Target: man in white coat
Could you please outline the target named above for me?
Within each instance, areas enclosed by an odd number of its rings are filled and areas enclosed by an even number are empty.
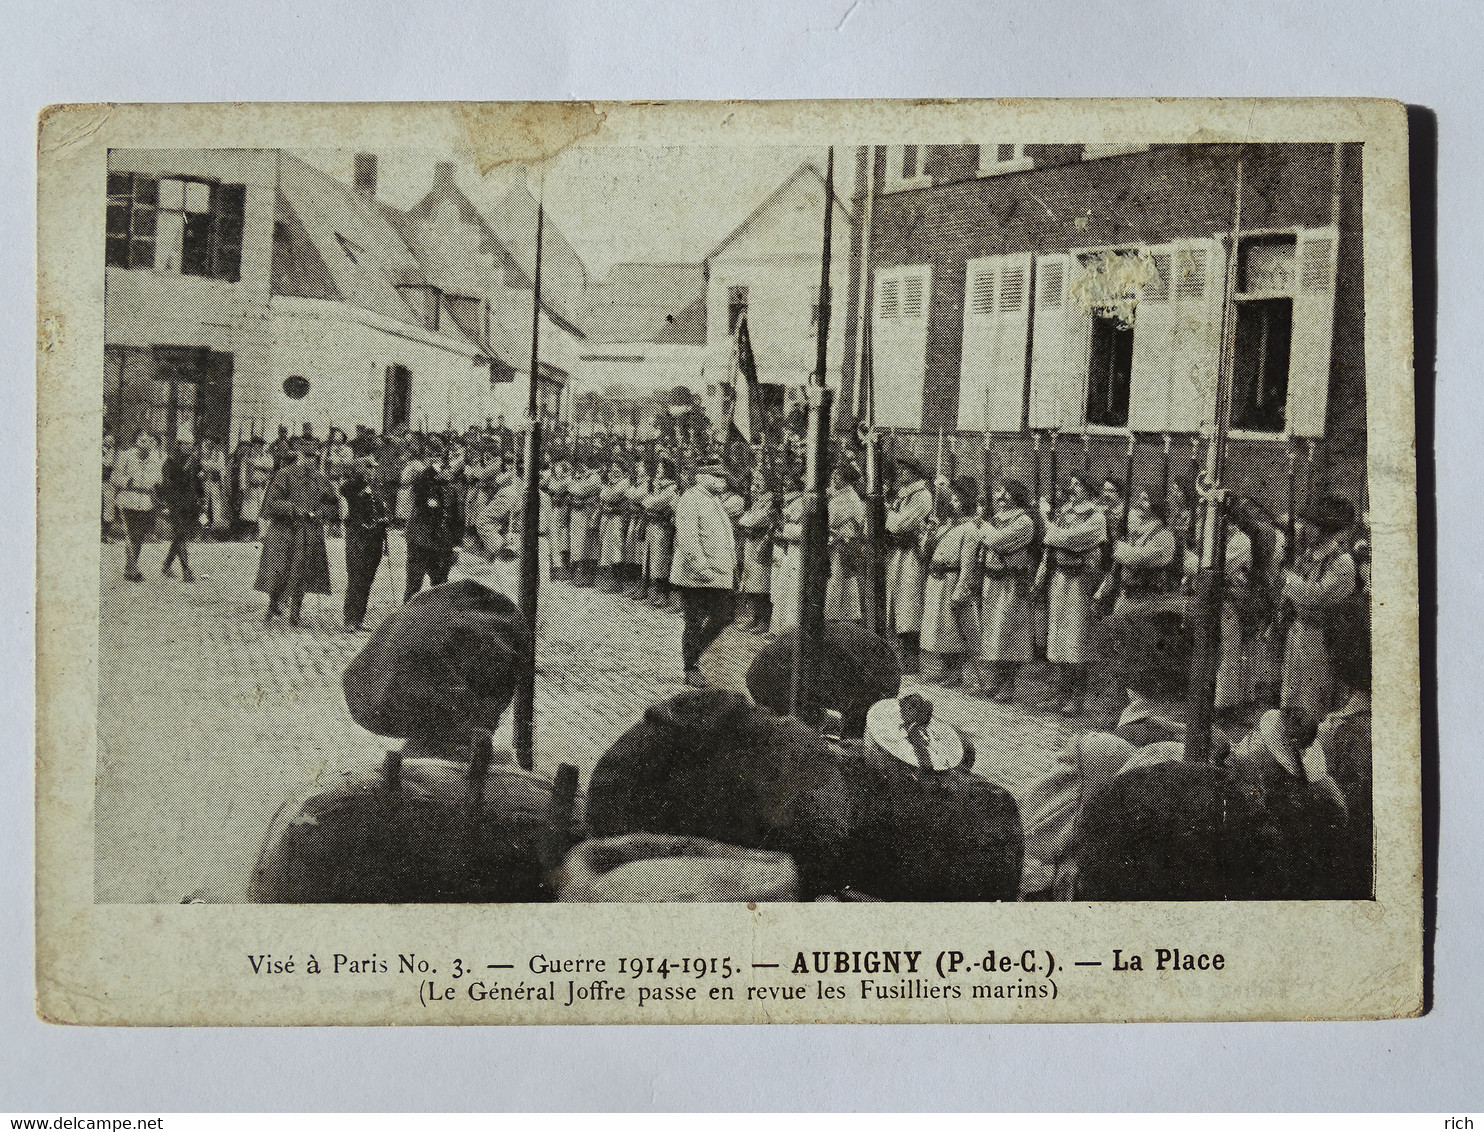
[[[733,618],[736,556],[732,522],[720,499],[727,488],[724,468],[719,464],[706,464],[696,470],[695,486],[684,493],[675,506],[675,531],[670,583],[680,596],[684,612],[682,647],[686,683],[697,688],[707,686],[699,671],[699,658]]]

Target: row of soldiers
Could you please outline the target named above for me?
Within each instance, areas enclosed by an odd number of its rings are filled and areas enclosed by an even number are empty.
[[[1197,565],[1199,499],[1179,483],[1133,483],[1074,470],[1043,499],[1013,477],[983,486],[974,476],[932,476],[910,455],[895,453],[887,468],[893,482],[877,553],[885,559],[882,633],[896,641],[904,672],[1001,702],[1013,701],[1021,671],[1045,662],[1052,686],[1034,705],[1075,717],[1085,712],[1102,619],[1114,612],[1173,610],[1185,615]],[[1215,707],[1235,715],[1254,705],[1293,706],[1315,721],[1329,711],[1333,684],[1323,631],[1331,612],[1368,599],[1368,536],[1348,499],[1328,493],[1302,509],[1292,522],[1296,546],[1288,546],[1288,529],[1257,500],[1226,495],[1225,585]],[[559,450],[542,479],[551,501],[551,552],[555,577],[668,606],[675,503],[688,486],[684,460],[618,443],[577,460]],[[722,505],[735,526],[737,626],[776,637],[798,625],[804,499],[802,465],[785,449],[746,454],[726,471]],[[860,490],[860,448],[837,446],[828,490],[829,572],[825,611],[826,622],[865,622],[869,597],[866,509]]]

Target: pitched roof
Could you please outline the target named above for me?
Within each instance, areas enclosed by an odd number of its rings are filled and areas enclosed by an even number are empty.
[[[718,255],[731,243],[749,228],[784,196],[786,192],[800,180],[808,178],[817,183],[822,191],[824,184],[824,177],[812,163],[806,162],[787,178],[711,250],[702,259],[708,261]],[[843,210],[848,221],[852,213],[836,192],[834,198],[836,205]]]
[[[584,323],[590,338],[599,343],[636,343],[705,344],[705,272],[701,264],[620,263],[613,266],[602,283],[590,283],[587,289]]]
[[[304,283],[311,283],[315,293],[308,297],[324,297],[331,287],[337,299],[397,320],[420,324],[417,314],[398,291],[397,286],[424,282],[418,263],[400,235],[377,206],[290,153],[279,151],[278,180],[279,210],[296,237],[302,237],[318,258],[306,266]],[[283,279],[291,288],[295,281],[292,273]]]

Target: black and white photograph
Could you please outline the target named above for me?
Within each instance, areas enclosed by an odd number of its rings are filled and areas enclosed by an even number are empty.
[[[1366,179],[1375,148],[1361,140],[1047,141],[988,119],[980,137],[926,127],[913,145],[841,117],[809,144],[755,130],[743,143],[659,130],[499,160],[431,136],[299,146],[101,144],[89,204],[101,354],[74,378],[92,385],[99,461],[87,538],[97,544],[96,753],[90,776],[92,905],[171,905],[492,906],[504,923],[547,924],[539,904],[812,905],[837,934],[893,905],[1136,907],[1351,909],[1376,902],[1386,822],[1403,872],[1417,799],[1373,787],[1371,470]],[[971,950],[818,950],[801,942],[745,963],[751,974],[871,974],[857,998],[948,998],[955,971],[1008,972],[979,931]],[[1054,941],[1017,951],[1018,981],[984,997],[1050,998],[1063,967],[1220,972],[1222,948],[1175,938],[1062,958]],[[543,955],[472,959],[490,999],[580,999]],[[315,963],[377,974],[422,974],[403,947],[319,946]],[[1415,671],[1415,624],[1400,636],[1392,671]],[[922,907],[891,923],[951,923],[960,912]],[[1410,512],[1377,524],[1405,540]],[[251,972],[283,962],[265,942]]]

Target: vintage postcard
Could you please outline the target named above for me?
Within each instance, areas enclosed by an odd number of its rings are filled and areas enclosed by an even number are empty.
[[[56,106],[40,115],[38,159],[37,1010],[51,1022],[104,1025],[941,1022],[1394,1018],[1423,1009],[1418,630],[1407,134],[1400,104],[1365,100],[932,101],[928,102]]]

